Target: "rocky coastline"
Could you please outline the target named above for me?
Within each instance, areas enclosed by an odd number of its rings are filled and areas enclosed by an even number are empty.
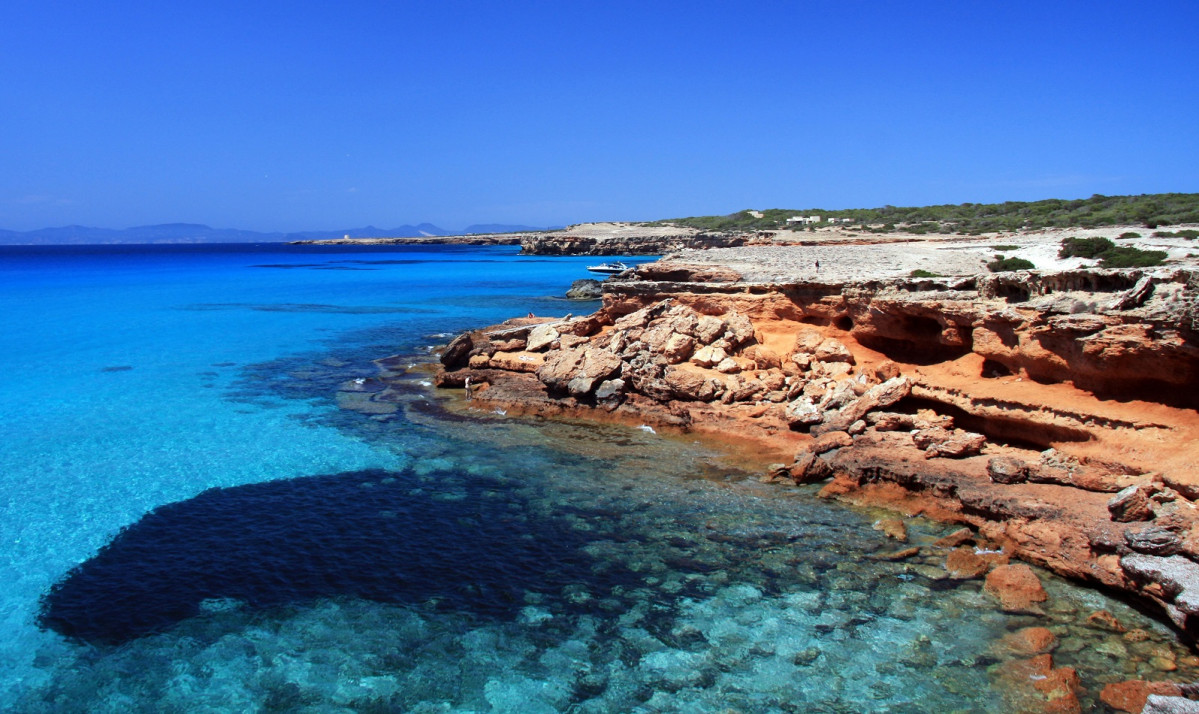
[[[1199,634],[1199,370],[1199,269],[1185,263],[1150,269],[1072,268],[927,278],[861,276],[853,269],[867,254],[846,249],[801,272],[774,264],[749,275],[737,270],[736,250],[704,260],[693,251],[648,264],[604,282],[602,308],[590,315],[560,319],[522,318],[459,336],[445,349],[435,381],[439,387],[465,388],[476,404],[522,415],[585,417],[703,434],[754,446],[779,460],[762,479],[780,484],[820,484],[818,496],[895,510],[895,538],[904,541],[902,517],[919,515],[963,526],[957,534],[934,547],[901,549],[896,557],[934,558],[950,578],[984,578],[999,607],[1013,612],[1043,613],[1044,592],[1021,560],[1105,590],[1119,592],[1156,610],[1191,641]]]
[[[350,245],[428,245],[432,244],[483,245],[521,245],[521,254],[548,256],[583,255],[608,256],[623,255],[656,256],[687,249],[701,250],[763,244],[770,242],[775,238],[776,232],[722,233],[705,233],[692,228],[673,226],[660,226],[626,223],[587,223],[574,225],[562,230],[525,233],[373,238],[346,238],[296,241],[295,244],[343,246]]]

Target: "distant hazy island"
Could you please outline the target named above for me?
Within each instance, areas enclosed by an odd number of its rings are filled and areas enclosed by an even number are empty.
[[[460,231],[450,231],[429,223],[388,228],[367,227],[335,230],[320,230],[296,232],[263,232],[248,230],[216,228],[201,224],[181,223],[169,223],[118,229],[100,228],[75,225],[24,231],[0,230],[0,245],[176,244],[223,243],[269,243],[318,241],[352,236],[365,239],[380,237],[397,238],[434,239],[464,235],[542,231],[551,229],[520,225],[494,224],[480,224],[468,226]]]
[[[1150,229],[1199,222],[1199,193],[1170,193],[1127,196],[1094,195],[1083,200],[1048,199],[1034,202],[970,203],[914,207],[889,206],[832,210],[820,208],[744,210],[726,215],[698,216],[638,222],[582,223],[564,228],[506,224],[474,224],[455,232],[427,223],[386,228],[369,227],[291,232],[262,232],[185,223],[151,225],[120,229],[70,226],[21,231],[0,230],[0,244],[16,245],[292,242],[305,244],[524,243],[527,236],[562,238],[574,253],[607,254],[629,253],[652,254],[665,252],[659,248],[728,247],[745,243],[729,242],[736,236],[782,232],[781,239],[804,240],[804,233],[818,234],[839,231],[852,237],[879,234],[902,235],[973,235],[1050,228],[1086,228],[1132,224]],[[689,244],[686,236],[703,236]]]

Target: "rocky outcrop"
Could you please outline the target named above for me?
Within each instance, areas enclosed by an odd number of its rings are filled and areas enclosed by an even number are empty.
[[[596,300],[602,298],[602,289],[600,280],[590,279],[580,279],[573,282],[570,289],[566,292],[565,297],[572,300]]]
[[[1010,557],[1046,567],[1069,577],[1136,595],[1154,604],[1181,629],[1199,635],[1199,415],[1199,336],[1195,322],[1199,276],[1187,269],[1066,271],[1055,274],[822,282],[755,283],[722,266],[662,261],[604,282],[603,307],[593,315],[565,320],[519,320],[459,337],[445,350],[438,385],[482,384],[476,398],[519,414],[571,414],[714,434],[760,444],[764,453],[782,455],[766,480],[798,484],[824,483],[819,495],[960,523],[966,535],[944,545],[949,577],[985,579],[998,601],[1013,610],[1038,613],[1040,594]]]
[[[685,249],[703,249],[744,246],[762,238],[753,234],[728,234],[672,231],[668,232],[657,232],[652,228],[646,228],[635,233],[612,235],[582,235],[566,232],[525,235],[520,239],[521,253],[529,255],[662,255]]]

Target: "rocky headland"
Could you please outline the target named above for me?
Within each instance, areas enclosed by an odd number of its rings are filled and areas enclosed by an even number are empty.
[[[448,244],[475,245],[521,245],[521,254],[554,256],[577,255],[615,256],[644,255],[658,256],[687,249],[700,250],[758,245],[785,244],[811,244],[848,239],[846,231],[826,230],[819,235],[782,231],[706,232],[683,226],[635,223],[602,222],[576,224],[561,230],[518,233],[407,237],[346,238],[296,241],[295,244],[328,245],[407,245]],[[894,240],[894,236],[887,236],[884,241]]]
[[[1082,265],[1006,273],[978,272],[984,245],[931,243],[814,248],[776,246],[681,253],[605,281],[600,311],[567,319],[519,319],[459,336],[444,350],[437,385],[460,388],[471,382],[471,399],[518,414],[587,416],[753,442],[780,461],[764,478],[783,483],[822,483],[821,496],[920,514],[967,527],[936,553],[950,577],[987,577],[1014,558],[1152,603],[1188,636],[1199,632],[1199,388],[1199,270],[1190,259],[1152,269],[1103,269]],[[1020,585],[997,597],[1008,607],[1037,611],[1037,588]],[[948,277],[904,278],[914,264]]]

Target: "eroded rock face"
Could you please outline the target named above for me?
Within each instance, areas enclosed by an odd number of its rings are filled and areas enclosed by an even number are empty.
[[[1062,296],[1053,292],[1077,289],[1079,277],[948,279],[933,293],[900,280],[841,285],[746,286],[734,276],[669,265],[640,269],[608,284],[602,309],[589,317],[501,326],[458,338],[445,351],[437,384],[488,383],[480,398],[505,403],[504,375],[513,375],[512,398],[570,409],[589,405],[649,424],[724,432],[731,427],[787,444],[795,460],[774,470],[772,483],[828,482],[820,493],[856,502],[885,505],[971,526],[968,541],[947,544],[946,567],[953,578],[988,576],[988,590],[1006,607],[1035,611],[1041,601],[1004,568],[1009,557],[1022,558],[1074,578],[1136,593],[1159,604],[1179,627],[1199,633],[1192,603],[1199,578],[1198,474],[1160,467],[1153,456],[1125,465],[1126,451],[1110,447],[1131,434],[1153,434],[1142,442],[1141,454],[1167,444],[1191,448],[1173,418],[1199,376],[1194,275],[1163,273],[1112,284],[1112,296]],[[1149,402],[1155,409],[1125,409],[1113,396]],[[1095,306],[1091,313],[1072,309],[1079,302]],[[1109,287],[1099,278],[1090,287]]]

